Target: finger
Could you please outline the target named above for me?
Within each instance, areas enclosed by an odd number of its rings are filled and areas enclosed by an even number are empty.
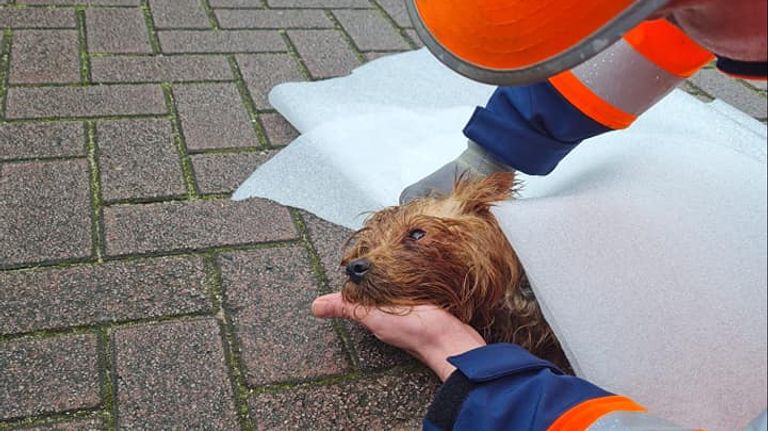
[[[316,298],[312,305],[312,312],[315,317],[327,319],[332,318],[342,318],[351,320],[362,321],[368,314],[367,308],[363,306],[345,301],[340,293],[332,293]]]

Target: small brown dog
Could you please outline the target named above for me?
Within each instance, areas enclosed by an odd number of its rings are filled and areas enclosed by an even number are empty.
[[[482,179],[457,179],[452,195],[418,199],[401,206],[386,208],[372,215],[361,229],[354,234],[348,243],[342,263],[349,277],[342,290],[343,297],[348,301],[369,306],[412,306],[422,304],[436,304],[472,326],[489,342],[512,342],[566,370],[570,367],[553,332],[544,319],[515,252],[507,240],[490,210],[493,203],[509,199],[515,192],[516,185],[513,173],[498,173]]]

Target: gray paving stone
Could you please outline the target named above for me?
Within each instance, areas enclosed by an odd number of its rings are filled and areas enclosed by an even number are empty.
[[[84,419],[61,423],[50,424],[28,428],[23,428],[24,431],[100,431],[105,430],[103,420],[96,418]]]
[[[53,260],[84,258],[91,254],[91,231],[88,166],[86,160],[67,160],[43,162],[26,162],[0,165],[0,218],[3,222],[3,227],[0,231],[0,268]]]
[[[177,56],[125,57],[97,57],[91,59],[91,71],[93,80],[97,82],[173,82],[223,80],[233,80],[234,78],[227,60],[224,56],[202,55],[181,55]]]
[[[400,35],[398,30],[390,24],[378,10],[339,10],[333,12],[334,14],[350,36],[357,47],[362,51],[383,50],[402,50],[411,48],[408,44]]]
[[[268,7],[283,8],[368,8],[373,7],[368,0],[325,0],[321,1],[313,0],[267,0]]]
[[[327,222],[303,211],[302,216],[307,226],[311,241],[320,258],[322,266],[329,283],[328,288],[332,291],[340,291],[347,278],[340,265],[343,255],[344,246],[351,235],[352,231],[343,227]],[[352,322],[343,322],[357,356],[360,366],[365,369],[380,369],[415,362],[411,357],[402,351],[379,341],[370,332],[360,325]]]
[[[294,239],[296,235],[289,213],[283,206],[255,198],[240,202],[224,200],[164,203],[107,207],[104,211],[104,218],[107,254],[114,255],[181,250],[193,250],[212,247]]]
[[[258,146],[259,142],[252,125],[250,116],[243,103],[239,92],[233,83],[222,83],[220,84],[186,84],[174,86],[173,92],[186,143],[188,149],[193,150],[212,148],[250,147]]]
[[[269,142],[271,146],[276,147],[284,146],[289,144],[299,136],[299,132],[279,114],[275,113],[270,113],[268,114],[261,114],[259,118],[263,126]]]
[[[16,4],[41,5],[77,5],[82,4],[90,6],[138,6],[141,4],[141,0],[17,0]]]
[[[299,380],[344,372],[349,369],[340,341],[334,331],[330,322],[313,318],[309,312],[311,303],[318,294],[308,257],[302,245],[283,248],[221,255],[220,260],[227,307],[231,310],[238,339],[241,345],[241,357],[245,365],[247,383],[254,385]]]
[[[217,154],[200,154],[191,156],[196,179],[201,193],[231,193],[250,176],[256,168],[265,162],[274,155],[275,151],[262,151],[253,153]]]
[[[335,30],[289,30],[288,34],[304,62],[311,75],[315,78],[327,78],[349,74],[360,62],[340,32]]]
[[[118,330],[114,333],[117,403],[117,421],[120,429],[170,430],[175,429],[206,430],[233,430],[239,428],[218,325],[213,318],[153,325],[143,325]]]
[[[267,109],[271,108],[267,97],[270,90],[279,83],[290,81],[305,81],[304,76],[301,72],[300,66],[290,54],[237,54],[236,60],[257,109]]]
[[[151,114],[166,114],[167,110],[162,90],[159,85],[145,84],[141,85],[121,85],[78,87],[56,87],[12,88],[8,90],[6,117],[12,119],[27,118],[74,117],[94,117]]]
[[[0,393],[0,419],[8,419],[97,406],[100,402],[99,393],[99,374],[97,368],[97,341],[94,335],[78,335],[39,339],[22,339],[0,343],[0,385],[3,389]]]
[[[303,430],[310,429],[314,431],[357,430],[414,430],[421,429],[421,423],[438,385],[436,379],[426,372],[392,374],[319,386],[302,385],[285,389],[278,392],[267,392],[255,395],[250,401],[251,415],[260,430]]]
[[[151,53],[152,49],[149,40],[149,36],[142,11],[137,8],[91,8],[86,11],[87,39],[89,52],[124,53]]]
[[[756,89],[758,89],[764,91],[768,90],[768,81],[764,80],[763,81],[757,80],[741,80],[746,83],[750,86]]]
[[[80,265],[68,268],[25,271],[0,272],[0,301],[3,305],[0,315],[0,335],[85,325],[204,312],[210,311],[211,307],[207,291],[206,278],[202,261],[199,257],[162,257],[158,258],[113,262],[96,265]]]
[[[78,39],[77,30],[20,30],[14,33],[9,78],[10,84],[70,83],[80,82],[80,72]]]
[[[172,135],[171,121],[164,119],[142,119],[100,123],[97,128],[98,156],[101,176],[102,196],[105,201],[180,196],[186,193],[180,162]]]
[[[387,13],[396,23],[398,26],[405,27],[413,27],[413,25],[407,11],[405,0],[375,0]]]
[[[283,40],[279,33],[273,30],[237,30],[211,31],[167,31],[158,31],[158,35],[163,52],[168,53],[226,53],[249,52],[281,52],[287,49]]]
[[[210,29],[211,25],[207,14],[199,0],[150,0],[150,5],[154,22],[156,28],[195,28]]]
[[[367,60],[367,61],[371,61],[384,57],[391,55],[395,55],[394,53],[390,52],[367,52],[363,54]]]
[[[15,159],[76,156],[85,156],[85,132],[81,123],[53,123],[31,124],[0,124],[0,160]]]
[[[425,46],[424,45],[416,31],[412,29],[406,29],[406,34],[410,37],[411,41],[415,43],[416,47],[420,48]]]
[[[23,28],[76,28],[76,18],[74,10],[68,9],[55,9],[35,8],[13,9],[0,9],[0,27]]]
[[[738,109],[756,118],[761,119],[768,117],[768,100],[765,96],[761,95],[746,87],[741,83],[734,79],[728,77],[713,69],[704,69],[695,75],[690,79],[695,85],[714,97],[722,100],[732,105]]]
[[[322,10],[230,10],[224,9],[215,11],[217,18],[222,28],[236,29],[239,28],[333,28],[334,24]]]
[[[261,0],[209,0],[210,5],[214,8],[221,7],[246,8],[263,8],[264,6]]]

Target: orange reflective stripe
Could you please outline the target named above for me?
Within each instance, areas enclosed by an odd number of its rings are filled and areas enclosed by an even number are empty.
[[[587,429],[602,416],[617,411],[644,412],[647,410],[628,398],[621,396],[607,396],[586,401],[577,405],[566,412],[557,419],[546,431],[582,431]]]
[[[712,54],[692,40],[680,29],[665,19],[647,21],[637,26],[624,35],[624,40],[636,49],[639,53],[671,74],[686,78],[691,76],[699,69],[714,59]]]
[[[620,129],[625,128],[632,124],[636,118],[636,116],[619,109],[605,101],[595,94],[586,86],[570,71],[566,71],[550,78],[549,81],[560,93],[565,98],[587,116],[605,126],[614,129]]]

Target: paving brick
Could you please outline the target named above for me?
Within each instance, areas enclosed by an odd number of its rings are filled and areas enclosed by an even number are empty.
[[[257,109],[270,109],[270,105],[267,97],[270,90],[277,84],[288,81],[301,81],[305,80],[299,65],[290,54],[255,54],[251,55],[240,54],[235,57]]]
[[[340,10],[334,12],[334,14],[350,36],[357,47],[362,51],[381,50],[402,50],[411,48],[406,41],[401,37],[397,29],[390,24],[378,10]]]
[[[690,79],[695,85],[714,97],[722,100],[730,104],[748,114],[759,119],[763,119],[768,117],[768,102],[765,96],[763,96],[746,87],[741,83],[734,79],[728,77],[713,69],[704,69]]]
[[[103,421],[100,419],[94,418],[92,419],[82,419],[69,422],[43,425],[30,428],[23,428],[24,431],[100,431],[105,429]]]
[[[108,254],[112,255],[180,250],[192,250],[211,247],[293,239],[296,235],[289,213],[285,208],[264,200],[250,199],[242,202],[236,202],[225,200],[164,203],[107,207],[104,211],[104,219],[106,234],[106,246]]]
[[[101,176],[102,196],[105,201],[128,199],[135,199],[180,196],[186,193],[180,162],[172,135],[172,128],[169,120],[161,119],[145,119],[100,123],[97,128],[98,156]]]
[[[78,87],[49,87],[27,88],[12,88],[8,90],[6,115],[8,118],[91,117],[154,114],[166,114],[167,110],[161,87],[157,85],[143,84],[145,85],[121,85]]]
[[[81,123],[47,123],[43,124],[0,124],[0,160],[7,159],[41,158],[50,157],[85,156],[85,144],[84,129]]]
[[[88,50],[92,53],[96,52],[117,53],[151,53],[152,51],[143,14],[139,8],[116,8],[112,9],[102,8],[91,8],[86,11],[86,18]]]
[[[408,29],[407,28],[406,33],[414,44],[419,48],[424,47],[424,45],[421,39],[416,31],[412,29]]]
[[[79,5],[81,4],[91,6],[138,6],[141,4],[141,0],[17,0],[16,4],[41,5]]]
[[[158,35],[163,52],[170,53],[226,53],[249,52],[281,52],[287,50],[284,42],[278,31],[268,30],[238,30],[212,31],[190,31],[159,31]]]
[[[97,57],[91,59],[91,71],[93,80],[97,82],[173,82],[219,80],[233,80],[234,78],[227,60],[224,56],[201,55],[186,55],[182,56],[121,57]]]
[[[231,193],[251,175],[255,169],[274,155],[275,151],[262,151],[254,153],[219,154],[201,154],[192,156],[193,167],[199,188],[202,193]]]
[[[309,312],[311,303],[319,293],[315,285],[310,263],[303,246],[290,247],[222,255],[220,260],[227,307],[231,310],[238,339],[241,345],[241,356],[245,365],[247,382],[251,385],[256,385],[311,378],[344,372],[349,369],[341,344],[329,322],[313,318]]]
[[[259,117],[263,126],[269,142],[271,146],[278,147],[288,145],[299,136],[299,132],[279,114],[275,113],[273,114],[261,114]]]
[[[246,8],[263,8],[264,6],[261,0],[209,0],[210,5],[214,8],[221,7]]]
[[[250,401],[251,415],[260,430],[300,430],[311,429],[315,431],[348,430],[414,430],[421,429],[421,423],[438,385],[437,380],[425,371],[417,373],[401,373],[319,386],[300,385],[277,392],[267,392],[255,395]]]
[[[764,91],[768,90],[768,81],[762,80],[764,81],[754,80],[744,80],[742,81],[746,83],[750,86],[756,89],[758,89]]]
[[[0,301],[3,305],[0,315],[0,334],[20,333],[48,329],[61,328],[210,311],[211,306],[207,292],[206,277],[202,261],[199,257],[163,257],[159,258],[103,263],[98,265],[80,265],[68,268],[27,271],[15,271],[0,273]]]
[[[321,263],[329,283],[329,291],[339,291],[346,280],[346,276],[340,266],[343,255],[344,246],[351,235],[353,231],[328,222],[306,212],[302,212],[312,243],[320,258]],[[343,322],[362,368],[369,369],[387,368],[397,365],[415,362],[412,358],[402,351],[379,341],[367,330],[358,324],[350,322]]]
[[[334,24],[322,10],[224,10],[216,10],[217,19],[222,28],[228,28],[232,29],[239,28],[333,28]]]
[[[321,1],[313,0],[267,0],[268,7],[283,8],[368,8],[373,7],[368,0],[325,0]]]
[[[168,430],[173,429],[208,430],[233,430],[239,428],[218,325],[214,319],[206,319],[153,325],[144,325],[118,330],[114,332],[117,404],[117,421],[120,429]]]
[[[99,404],[99,374],[97,368],[97,338],[92,335],[79,335],[40,339],[22,339],[0,343],[0,387],[4,388],[0,393],[0,419],[8,419],[83,408],[93,407]]]
[[[250,116],[243,103],[240,95],[235,85],[229,82],[221,84],[187,84],[174,86],[173,92],[186,143],[188,149],[193,150],[212,148],[251,147],[260,145],[252,125]]]
[[[3,227],[0,231],[0,267],[54,260],[83,258],[89,256],[91,251],[91,231],[88,166],[86,160],[65,160],[67,161],[14,163],[0,166],[0,218],[3,222]]]
[[[375,0],[400,27],[413,27],[413,25],[407,11],[405,0]]]
[[[74,11],[70,9],[55,9],[33,8],[17,9],[0,9],[0,28],[4,27],[19,28],[76,28],[76,19]]]
[[[201,0],[150,0],[150,5],[154,22],[156,28],[195,28],[210,29],[211,25],[206,12],[202,6]]]
[[[365,52],[364,55],[367,61],[371,61],[384,57],[391,55],[395,55],[391,52]]]
[[[299,53],[311,75],[315,78],[326,78],[343,75],[350,73],[360,62],[339,31],[331,30],[289,30],[288,34]]]
[[[9,79],[11,84],[67,83],[75,83],[80,82],[80,75],[78,39],[77,30],[19,30],[14,33]]]

